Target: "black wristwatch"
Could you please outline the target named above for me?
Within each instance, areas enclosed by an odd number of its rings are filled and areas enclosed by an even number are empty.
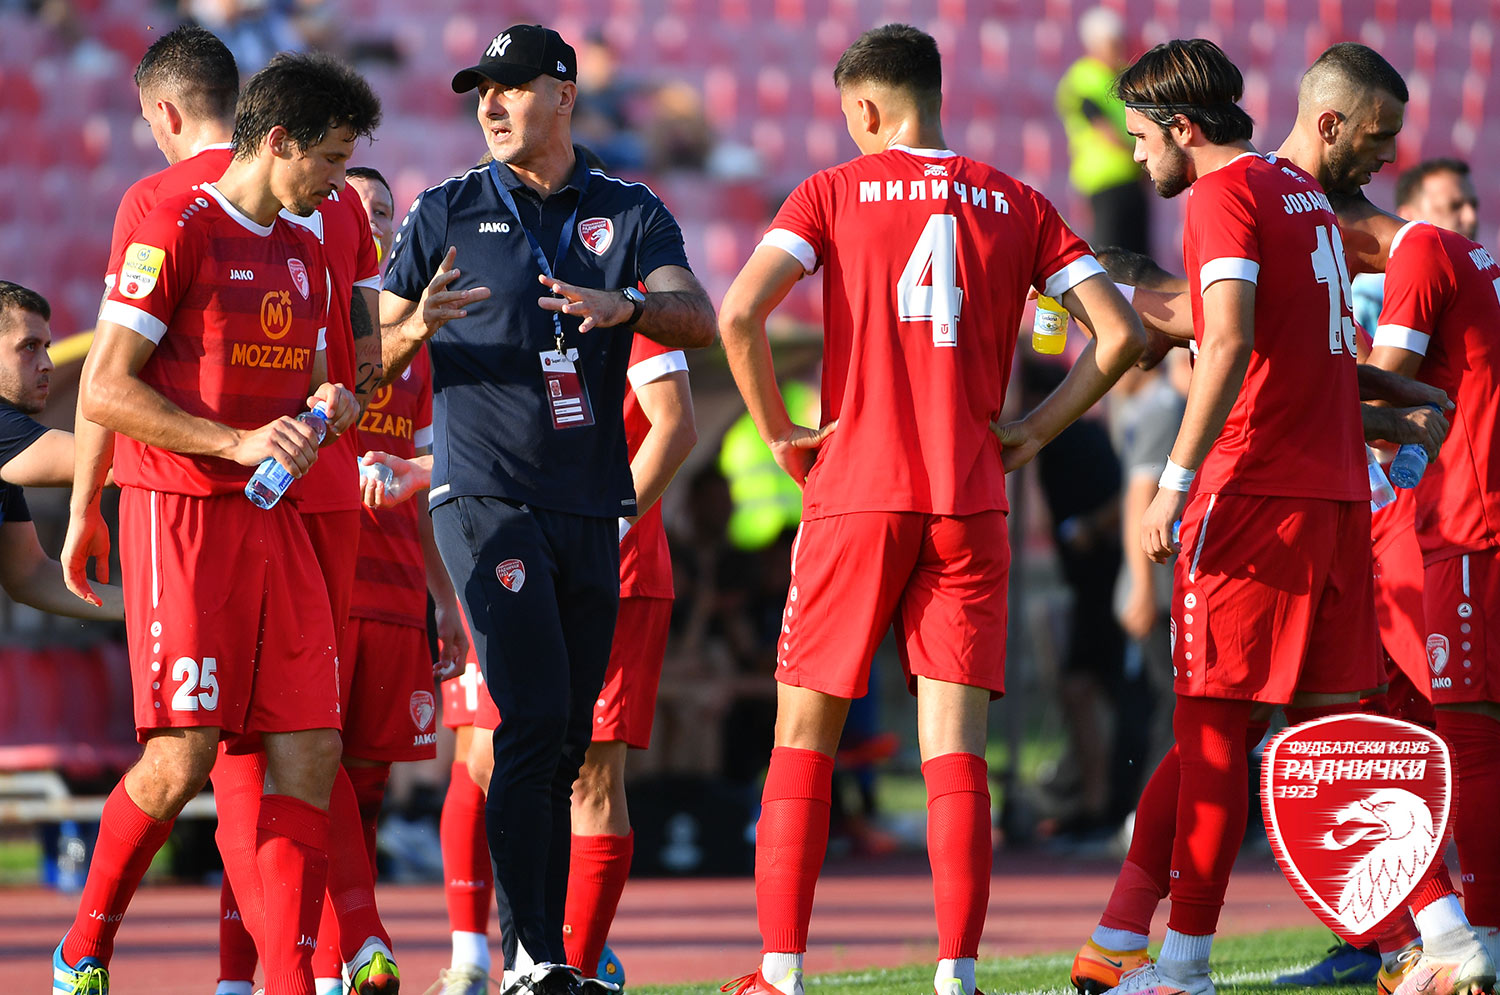
[[[631,303],[633,309],[629,318],[621,323],[620,327],[633,327],[643,315],[645,302],[645,295],[635,287],[626,287],[621,290],[622,295]]]

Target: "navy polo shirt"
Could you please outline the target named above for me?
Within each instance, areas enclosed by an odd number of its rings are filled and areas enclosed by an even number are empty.
[[[541,269],[521,224],[532,232],[558,280],[599,290],[634,286],[662,265],[688,267],[680,226],[650,188],[588,169],[576,148],[577,166],[568,184],[543,201],[502,164],[477,167],[427,190],[414,203],[396,236],[384,282],[385,289],[409,301],[418,301],[450,245],[456,247],[460,276],[449,289],[490,288],[491,298],[469,306],[469,316],[446,323],[429,341],[433,378],[433,467],[430,507],[461,496],[491,496],[578,515],[613,518],[637,513],[622,416],[633,332],[610,327],[580,334],[578,318],[563,315],[564,347],[578,350],[577,366],[586,387],[595,423],[587,427],[554,428],[540,354],[556,350],[554,317],[536,302],[548,292],[538,279]],[[498,190],[509,190],[520,219],[511,214]],[[567,252],[557,258],[562,233],[569,224]]]
[[[47,431],[45,427],[9,403],[0,400],[0,468],[29,447]],[[30,521],[31,517],[21,486],[0,481],[0,523]]]

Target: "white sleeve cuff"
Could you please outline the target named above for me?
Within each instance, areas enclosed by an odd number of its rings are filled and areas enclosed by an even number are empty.
[[[1092,276],[1105,273],[1104,267],[1091,255],[1078,258],[1047,278],[1041,292],[1046,296],[1057,300],[1066,292]]]
[[[1426,333],[1404,326],[1392,324],[1379,324],[1373,339],[1374,346],[1387,346],[1399,348],[1421,355],[1425,355],[1430,342],[1430,333]]]
[[[357,281],[353,284],[357,288],[365,288],[374,290],[378,292],[383,289],[383,280],[381,275],[378,273],[373,276],[363,280]]]
[[[1260,264],[1250,259],[1234,257],[1221,257],[1207,262],[1200,268],[1200,294],[1208,288],[1212,283],[1228,279],[1239,280],[1253,284],[1257,283]]]
[[[796,258],[807,273],[813,273],[817,268],[818,262],[816,253],[810,243],[795,233],[785,229],[773,228],[766,233],[760,244],[781,249]]]
[[[326,350],[327,329],[324,327],[318,330],[316,349],[320,351]]]
[[[432,425],[427,425],[416,430],[413,437],[413,444],[418,448],[425,448],[430,447],[433,443],[434,432]]]
[[[131,329],[146,338],[154,344],[159,344],[167,329],[167,325],[150,313],[120,301],[111,299],[106,301],[101,309],[99,321],[107,321]]]
[[[684,372],[688,370],[685,355],[680,349],[650,357],[629,367],[627,374],[631,387],[637,389],[679,371]]]
[[[1133,304],[1133,298],[1136,291],[1136,287],[1127,284],[1115,283],[1115,287],[1125,299],[1128,304]]]

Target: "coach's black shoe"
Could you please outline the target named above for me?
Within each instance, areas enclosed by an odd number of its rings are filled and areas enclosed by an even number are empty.
[[[601,989],[583,987],[583,979],[580,970],[564,964],[542,964],[535,967],[528,973],[518,975],[501,995],[600,995]]]

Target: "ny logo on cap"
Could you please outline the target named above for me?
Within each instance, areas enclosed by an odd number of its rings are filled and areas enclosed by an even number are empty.
[[[494,38],[486,52],[486,57],[497,58],[503,58],[507,49],[512,42],[512,38],[509,32],[500,34]]]

